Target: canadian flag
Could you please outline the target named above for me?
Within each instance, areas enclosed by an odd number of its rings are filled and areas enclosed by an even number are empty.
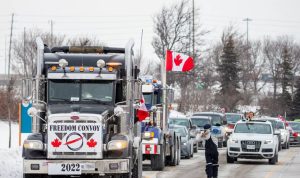
[[[192,57],[179,53],[174,52],[170,50],[167,50],[166,61],[166,71],[179,71],[184,72],[192,70],[194,67],[194,62]]]
[[[140,122],[144,120],[148,117],[149,117],[149,113],[145,104],[145,101],[143,96],[142,94],[142,99],[140,101],[140,105],[137,111],[137,115],[138,119]]]

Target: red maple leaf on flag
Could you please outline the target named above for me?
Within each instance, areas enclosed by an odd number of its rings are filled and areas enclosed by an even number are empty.
[[[91,139],[91,140],[87,142],[87,145],[90,147],[95,147],[97,144],[96,140],[95,142],[94,139]]]
[[[182,60],[180,55],[179,54],[175,57],[174,62],[176,66],[179,66],[182,62],[184,60]]]
[[[61,144],[61,142],[56,138],[55,140],[51,142],[52,146],[55,147],[59,147]]]

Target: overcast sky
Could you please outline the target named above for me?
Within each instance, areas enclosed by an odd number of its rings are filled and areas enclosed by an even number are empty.
[[[23,29],[40,28],[46,31],[50,31],[50,25],[49,21],[53,20],[54,24],[53,29],[55,34],[65,34],[69,37],[77,35],[93,35],[97,37],[108,45],[115,46],[124,46],[129,38],[134,38],[136,42],[136,48],[140,47],[140,39],[142,28],[144,32],[143,41],[143,55],[150,60],[157,60],[152,48],[151,43],[153,35],[152,18],[164,5],[167,6],[178,0],[73,0],[0,0],[0,73],[4,73],[5,43],[5,38],[8,50],[9,36],[11,13],[15,13],[15,19],[13,37],[18,38]],[[201,9],[200,15],[202,27],[212,32],[205,37],[207,44],[220,40],[221,33],[224,28],[230,24],[235,24],[242,34],[246,32],[246,23],[242,20],[247,17],[253,19],[249,24],[249,39],[261,39],[265,36],[270,36],[275,38],[280,35],[287,35],[292,36],[300,43],[300,0],[195,0],[195,5]]]

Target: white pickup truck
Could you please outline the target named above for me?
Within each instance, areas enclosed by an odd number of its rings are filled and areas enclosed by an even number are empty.
[[[273,130],[272,125],[269,121],[255,120],[250,121],[240,121],[236,123],[234,130],[227,143],[227,163],[234,163],[238,158],[249,159],[268,159],[270,164],[276,164],[278,161],[278,143],[278,137]]]

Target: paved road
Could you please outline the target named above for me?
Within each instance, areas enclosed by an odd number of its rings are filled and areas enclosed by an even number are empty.
[[[226,164],[226,153],[225,149],[220,150],[220,161],[219,178],[300,178],[300,147],[293,147],[288,150],[284,150],[279,153],[279,160],[278,164],[274,165],[269,165],[267,160],[252,160],[240,159],[234,164]],[[181,161],[181,165],[174,167],[166,167],[164,171],[151,171],[148,164],[144,166],[143,177],[148,178],[183,178],[181,177],[190,178],[206,178],[204,170],[205,169],[204,152],[205,151],[201,150],[190,160],[184,159]]]

